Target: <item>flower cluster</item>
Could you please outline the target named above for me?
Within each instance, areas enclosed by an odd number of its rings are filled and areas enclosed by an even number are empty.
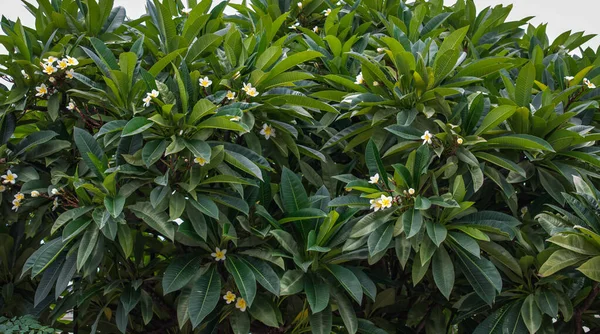
[[[238,297],[233,293],[231,291],[227,291],[223,298],[226,302],[227,304],[231,304],[233,302],[237,300],[236,304],[235,302],[235,307],[241,311],[241,312],[245,312],[247,307],[247,303],[246,302],[243,298],[239,297]]]
[[[255,87],[252,87],[251,83],[244,83],[243,86],[242,90],[248,95],[252,97],[255,97],[259,95],[259,93]]]
[[[76,58],[68,56],[66,58],[60,59],[53,56],[49,56],[48,58],[44,58],[42,63],[40,63],[41,68],[43,73],[50,76],[48,80],[52,83],[56,83],[56,78],[52,76],[60,70],[65,70],[64,74],[67,79],[73,79],[75,73],[73,69],[67,69],[68,67],[75,66],[79,65],[79,61]],[[36,97],[43,97],[49,94],[48,86],[43,83],[41,85],[36,87]],[[29,79],[29,75],[22,71],[23,76],[27,79]]]

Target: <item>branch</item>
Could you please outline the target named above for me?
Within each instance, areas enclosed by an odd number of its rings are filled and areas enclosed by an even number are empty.
[[[592,304],[600,292],[600,286],[598,282],[595,282],[592,289],[589,294],[584,301],[581,307],[576,310],[575,314],[575,318],[576,334],[583,334],[583,329],[582,316]]]

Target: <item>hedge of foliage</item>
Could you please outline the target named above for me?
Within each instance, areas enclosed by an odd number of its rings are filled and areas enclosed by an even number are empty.
[[[34,28],[2,17],[0,41],[9,52],[0,55],[1,74],[11,84],[0,89],[0,213],[3,223],[0,229],[0,315],[10,318],[30,314],[43,324],[75,333],[237,333],[581,333],[584,326],[600,332],[600,288],[600,149],[599,142],[600,56],[591,49],[578,49],[593,36],[568,32],[550,42],[544,25],[533,27],[526,20],[506,21],[512,6],[487,8],[478,13],[472,0],[460,0],[449,8],[440,0],[410,2],[386,0],[254,0],[242,5],[191,0],[147,0],[147,15],[132,20],[110,0],[37,0],[37,5],[23,1],[36,19]],[[223,14],[227,6],[236,10],[234,15]]]

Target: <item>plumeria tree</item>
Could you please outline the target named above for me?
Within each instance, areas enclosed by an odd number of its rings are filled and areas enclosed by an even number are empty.
[[[507,21],[512,6],[493,6],[477,11],[473,0],[460,0],[448,7],[440,0],[406,2],[378,0],[309,1],[251,0],[241,4],[190,0],[147,0],[143,17],[131,18],[111,0],[41,0],[23,3],[36,19],[32,28],[2,17],[0,72],[7,85],[0,86],[0,214],[4,222],[0,228],[0,329],[84,333],[506,333],[576,333],[600,331],[600,302],[599,115],[600,58],[597,51],[581,47],[594,36],[569,31],[550,41],[544,25],[536,27],[523,20]]]

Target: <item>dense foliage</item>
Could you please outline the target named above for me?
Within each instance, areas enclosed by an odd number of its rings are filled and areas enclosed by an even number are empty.
[[[543,26],[527,25],[528,20],[506,21],[511,7],[498,6],[477,12],[472,0],[460,0],[449,8],[440,0],[410,2],[379,0],[293,0],[254,0],[242,5],[191,0],[147,0],[147,15],[132,20],[110,0],[37,0],[37,5],[23,1],[36,19],[34,28],[2,17],[0,41],[8,51],[0,56],[0,73],[11,84],[0,89],[0,255],[0,316],[27,324],[42,324],[75,333],[417,333],[581,333],[584,326],[600,332],[600,285],[600,149],[599,113],[600,56],[592,49],[578,49],[593,36],[568,32],[550,42]],[[227,6],[236,10],[234,15],[223,14]]]

